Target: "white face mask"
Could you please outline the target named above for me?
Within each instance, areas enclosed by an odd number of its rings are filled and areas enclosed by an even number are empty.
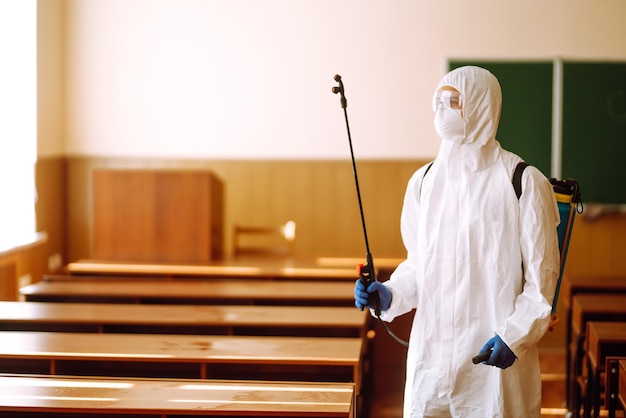
[[[465,129],[464,122],[461,110],[453,109],[440,105],[439,105],[436,111],[434,122],[436,132],[442,139],[454,142],[461,142],[465,137]]]

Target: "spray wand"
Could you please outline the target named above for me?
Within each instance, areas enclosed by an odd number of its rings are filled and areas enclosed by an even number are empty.
[[[363,231],[366,249],[366,265],[359,265],[359,278],[366,289],[373,282],[377,281],[373,258],[370,249],[367,232],[365,219],[360,190],[357,171],[348,119],[347,108],[347,103],[342,77],[338,74],[333,77],[338,84],[331,89],[334,94],[339,93],[341,105],[343,109],[347,131],[351,157],[353,172]],[[386,323],[380,317],[380,302],[378,292],[374,293],[374,313],[383,327],[396,341],[408,348],[408,343],[397,336],[388,328]]]

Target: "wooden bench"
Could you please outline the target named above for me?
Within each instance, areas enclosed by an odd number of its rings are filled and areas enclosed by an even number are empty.
[[[626,374],[626,370],[620,370],[620,364],[623,360],[626,364],[626,356],[606,356],[605,371],[606,375],[605,380],[605,402],[608,412],[609,418],[615,418],[617,409],[626,410],[620,400],[620,381],[623,381],[621,389],[623,392],[622,396],[625,401],[626,399]]]
[[[256,279],[323,280],[349,281],[353,283],[358,279],[357,262],[352,266],[324,266],[311,262],[291,262],[272,260],[259,260],[253,263],[229,261],[206,264],[141,263],[117,262],[94,260],[81,260],[67,264],[66,271],[72,275],[133,276],[147,276],[173,278],[239,278]]]
[[[0,417],[78,417],[87,415],[94,418],[115,416],[174,417],[218,416],[223,417],[275,417],[356,418],[354,385],[347,383],[303,383],[295,382],[170,380],[35,376],[0,375]]]
[[[343,281],[339,282],[325,281],[268,281],[239,279],[225,280],[181,280],[163,281],[139,280],[127,281],[123,280],[55,281],[43,281],[20,288],[20,294],[27,301],[52,302],[97,302],[120,303],[186,304],[213,304],[316,306],[354,306],[354,282]]]
[[[253,335],[339,337],[363,337],[371,325],[371,315],[365,311],[360,311],[354,307],[314,306],[271,306],[199,305],[167,305],[84,303],[28,302],[0,302],[0,330],[88,332],[109,333],[211,334],[216,335]]]
[[[585,357],[585,347],[587,323],[591,321],[626,321],[626,295],[620,294],[592,294],[580,293],[572,298],[572,305],[571,340],[567,342],[570,362],[568,369],[568,409],[577,417],[580,411],[582,398],[579,381],[582,377],[583,361]]]
[[[358,338],[277,337],[259,336],[205,336],[138,334],[110,334],[4,331],[0,333],[0,373],[7,373],[65,375],[118,376],[167,378],[270,380],[344,382],[355,383],[357,395],[360,389],[363,370],[367,370],[364,341]]]
[[[587,348],[586,352],[587,364],[587,382],[586,386],[584,416],[590,416],[597,417],[600,411],[600,407],[603,395],[607,386],[602,384],[606,377],[606,366],[607,358],[615,356],[626,356],[626,322],[601,322],[591,321],[587,323]],[[608,408],[608,398],[604,397],[604,405]]]
[[[609,417],[614,418],[617,409],[621,409],[626,415],[626,358],[619,358],[615,359],[609,359],[611,367],[615,367],[613,376],[613,383],[615,390],[611,392],[614,396],[609,404]]]
[[[626,359],[624,358],[618,360],[618,373],[619,377],[618,382],[617,398],[617,402],[620,407],[623,411],[626,411]]]

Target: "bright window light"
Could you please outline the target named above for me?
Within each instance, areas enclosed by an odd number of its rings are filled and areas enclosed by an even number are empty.
[[[25,237],[31,237],[35,231],[35,203],[36,197],[34,173],[37,151],[37,102],[36,51],[37,17],[36,0],[1,0],[0,5],[0,67],[0,194],[1,198],[0,211],[0,248],[23,242]]]

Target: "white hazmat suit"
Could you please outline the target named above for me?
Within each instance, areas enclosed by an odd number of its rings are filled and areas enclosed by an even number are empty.
[[[481,417],[528,418],[540,416],[541,388],[539,363],[536,344],[548,328],[559,267],[557,231],[559,216],[552,188],[547,178],[532,165],[525,170],[522,179],[523,193],[518,202],[512,183],[512,175],[520,157],[503,149],[495,138],[501,110],[502,94],[496,77],[480,67],[463,67],[446,74],[437,88],[450,85],[461,93],[463,112],[459,119],[443,113],[450,110],[436,105],[435,124],[442,140],[439,152],[427,174],[425,166],[418,170],[408,182],[401,218],[401,233],[408,255],[384,284],[392,293],[391,305],[380,317],[387,322],[416,308],[409,341],[405,390],[404,417]],[[495,333],[499,335],[518,359],[507,369],[472,363],[472,358]]]

